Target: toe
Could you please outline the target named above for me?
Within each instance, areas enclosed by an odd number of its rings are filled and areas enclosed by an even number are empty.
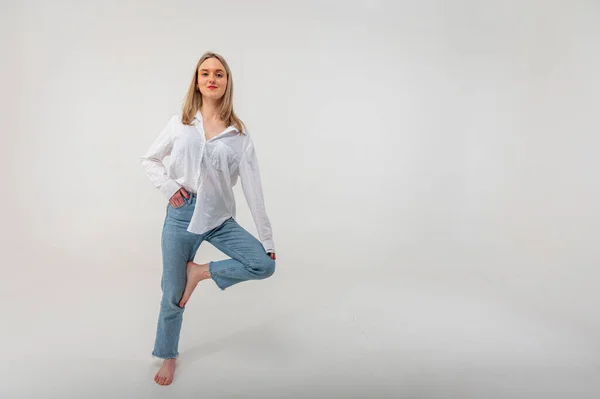
[[[184,293],[179,303],[179,305],[182,309],[185,306],[189,299],[189,294],[185,293]]]

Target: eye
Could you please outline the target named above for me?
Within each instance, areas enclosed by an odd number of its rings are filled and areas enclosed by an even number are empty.
[[[208,74],[205,72],[200,75],[204,76],[207,76]]]
[[[217,74],[218,77],[221,78],[225,75],[222,74],[221,73]]]

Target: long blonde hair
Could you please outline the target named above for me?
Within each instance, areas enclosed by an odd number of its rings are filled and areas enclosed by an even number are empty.
[[[225,59],[219,54],[212,52],[205,52],[200,58],[197,64],[182,107],[182,123],[186,125],[191,125],[197,112],[201,109],[202,103],[202,95],[197,86],[198,82],[198,70],[201,64],[207,59],[212,58],[216,58],[223,64],[227,77],[227,85],[226,90],[221,100],[221,108],[219,117],[228,127],[232,125],[241,133],[246,131],[246,126],[236,115],[233,109],[233,80],[230,68]]]

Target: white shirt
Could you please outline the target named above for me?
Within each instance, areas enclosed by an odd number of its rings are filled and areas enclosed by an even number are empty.
[[[271,225],[266,213],[258,161],[251,136],[245,131],[241,135],[234,126],[230,126],[214,138],[206,140],[200,111],[198,111],[191,127],[181,122],[181,114],[173,116],[148,150],[140,159],[147,175],[153,184],[169,199],[182,187],[187,191],[197,193],[196,204],[187,231],[198,234],[202,234],[220,225],[227,219],[236,215],[236,207],[233,188],[240,176],[243,192],[255,223],[260,240],[266,252],[275,252]],[[163,160],[169,154],[171,161],[168,168],[164,165]]]

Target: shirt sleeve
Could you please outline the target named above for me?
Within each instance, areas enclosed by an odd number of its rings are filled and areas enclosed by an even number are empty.
[[[254,145],[251,140],[240,162],[239,171],[243,192],[254,220],[260,240],[266,252],[275,252],[275,246],[270,221],[266,213],[266,210],[259,167]]]
[[[148,150],[140,159],[141,164],[144,169],[146,174],[154,186],[160,190],[169,200],[181,187],[176,181],[169,177],[165,166],[162,161],[166,156],[170,155],[173,141],[172,134],[174,118],[172,118],[153,143]]]

